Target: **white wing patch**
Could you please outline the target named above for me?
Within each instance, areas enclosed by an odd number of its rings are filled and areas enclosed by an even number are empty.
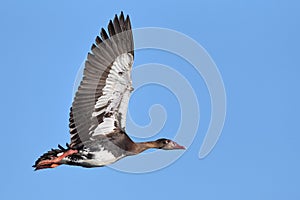
[[[133,56],[128,53],[124,53],[117,57],[113,63],[109,72],[108,76],[105,81],[105,85],[102,90],[102,95],[98,99],[95,105],[95,110],[92,114],[92,118],[96,118],[102,115],[104,120],[98,125],[94,131],[89,134],[93,136],[102,134],[103,135],[107,134],[113,131],[117,127],[118,127],[124,130],[126,123],[126,117],[129,99],[132,88],[131,75],[131,71],[133,60]]]
[[[98,125],[94,131],[93,136],[101,134],[107,134],[112,132],[115,127],[114,126],[114,120],[115,122],[114,118],[104,118],[103,122]]]

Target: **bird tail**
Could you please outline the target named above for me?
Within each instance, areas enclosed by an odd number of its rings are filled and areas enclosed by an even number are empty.
[[[65,157],[74,153],[77,153],[78,151],[73,149],[67,144],[66,143],[67,149],[63,147],[60,145],[58,145],[58,149],[52,149],[45,153],[37,159],[35,163],[32,167],[36,168],[33,170],[38,170],[48,168],[53,168],[63,164],[59,162]]]

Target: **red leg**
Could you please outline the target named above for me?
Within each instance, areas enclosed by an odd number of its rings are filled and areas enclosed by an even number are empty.
[[[36,167],[36,170],[47,168],[54,168],[60,165],[60,163],[59,162],[64,158],[75,153],[78,153],[78,150],[69,149],[68,151],[64,152],[61,156],[55,157],[52,158],[54,159],[47,160],[43,160],[38,163]]]

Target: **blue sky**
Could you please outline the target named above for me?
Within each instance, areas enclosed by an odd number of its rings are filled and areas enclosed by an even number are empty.
[[[154,0],[149,2],[91,1],[82,2],[66,1],[10,1],[0,3],[0,25],[1,29],[0,46],[2,65],[1,92],[1,125],[2,129],[0,199],[82,199],[122,199],[136,198],[151,199],[155,198],[180,199],[299,199],[300,169],[299,155],[300,151],[299,118],[300,107],[299,82],[300,6],[297,1],[185,1],[179,2]],[[72,99],[72,89],[77,72],[101,27],[106,27],[108,20],[121,10],[130,15],[133,28],[152,26],[174,29],[191,37],[206,49],[217,65],[224,81],[227,97],[227,113],[225,125],[219,141],[209,156],[202,160],[198,159],[198,153],[210,120],[210,108],[209,95],[201,77],[195,75],[192,68],[181,68],[188,63],[166,53],[150,52],[137,53],[136,64],[155,62],[166,64],[181,72],[195,87],[200,102],[201,118],[197,135],[193,142],[180,159],[164,169],[144,174],[131,174],[117,171],[107,167],[102,168],[88,169],[64,166],[51,170],[34,172],[31,166],[39,155],[51,148],[69,141],[68,128],[68,114]],[[170,117],[157,137],[168,135],[177,130],[180,119],[177,102],[169,91],[160,87],[154,86],[144,88],[132,98],[129,108],[133,118],[139,125],[147,124],[149,120],[147,113],[150,105],[158,102],[164,105]]]

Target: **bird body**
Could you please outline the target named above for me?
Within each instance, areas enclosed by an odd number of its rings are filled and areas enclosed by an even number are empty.
[[[69,124],[71,140],[70,144],[67,144],[67,149],[58,144],[59,149],[52,149],[44,154],[36,161],[34,166],[35,170],[47,168],[53,168],[63,164],[80,166],[85,167],[98,167],[107,165],[115,162],[124,157],[138,154],[149,148],[155,148],[168,150],[175,149],[183,149],[185,148],[168,139],[159,139],[155,141],[135,143],[130,138],[125,132],[126,116],[130,94],[133,90],[132,86],[131,73],[134,57],[133,39],[130,20],[128,15],[124,18],[123,12],[122,11],[119,17],[116,14],[114,20],[109,22],[108,27],[109,36],[102,27],[100,34],[101,38],[97,36],[86,61],[82,80],[75,95],[70,112]]]

